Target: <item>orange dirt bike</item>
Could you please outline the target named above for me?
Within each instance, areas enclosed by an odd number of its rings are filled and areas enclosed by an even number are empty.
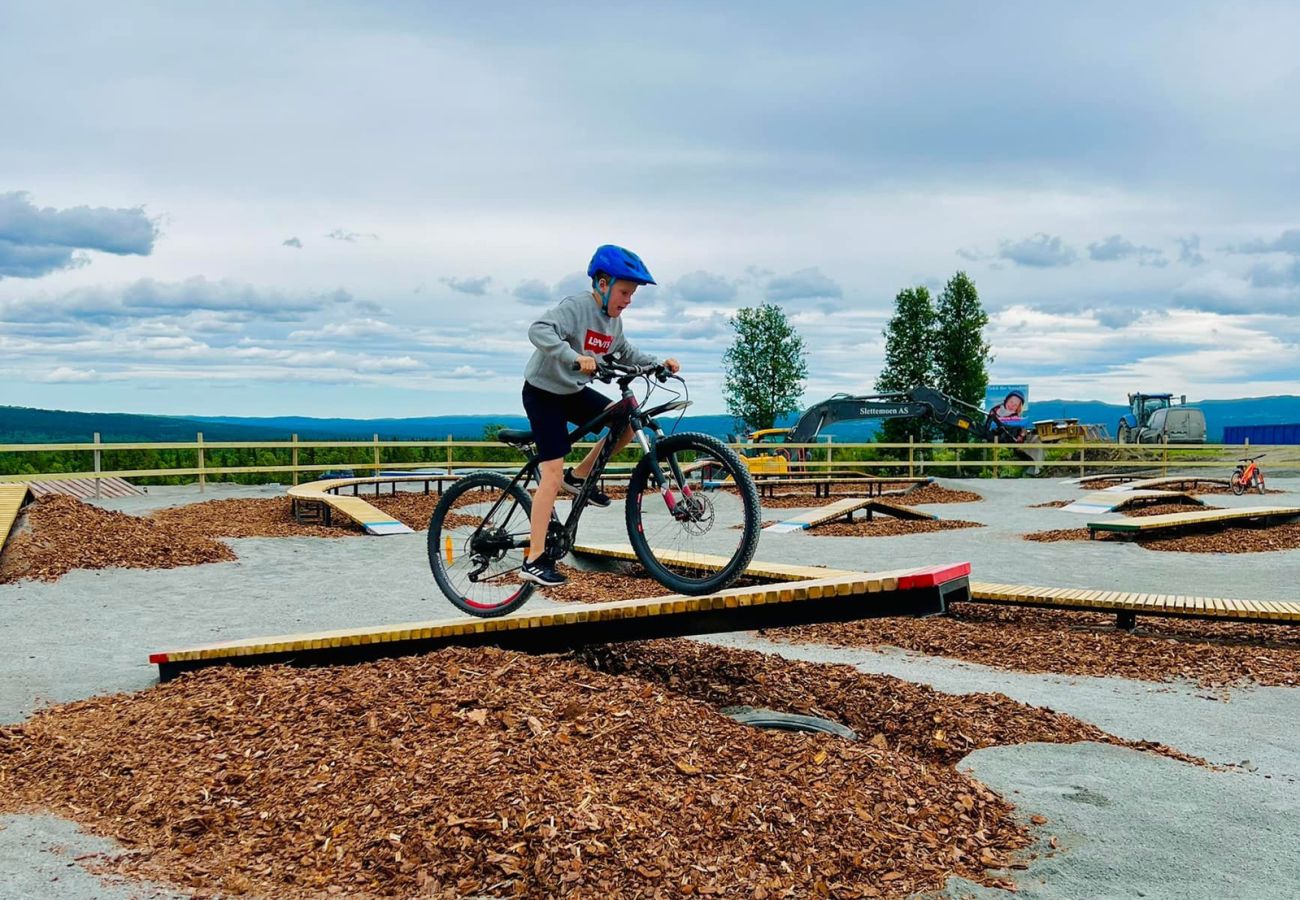
[[[690,402],[684,381],[661,366],[623,366],[608,356],[597,367],[596,378],[619,386],[621,396],[591,421],[576,427],[569,435],[573,441],[605,431],[612,437],[630,426],[644,453],[627,480],[626,531],[637,559],[654,579],[675,593],[697,595],[725,589],[745,572],[759,541],[760,511],[758,492],[747,468],[731,448],[711,435],[692,433],[665,434],[655,416],[685,409]],[[518,578],[530,543],[531,497],[527,487],[538,478],[539,462],[531,431],[502,429],[496,437],[525,454],[525,463],[513,478],[494,471],[466,475],[448,488],[433,513],[428,531],[428,556],[434,578],[445,596],[462,611],[480,617],[500,616],[519,608],[537,587]],[[561,559],[574,547],[579,520],[613,453],[614,440],[607,440],[563,522],[553,511],[545,551],[554,562]],[[672,394],[675,399],[645,409],[642,405],[658,389]],[[730,479],[731,491],[712,489],[705,476]],[[631,386],[644,380],[646,392],[639,401]],[[665,386],[670,379],[684,385],[681,393]]]
[[[1233,474],[1230,483],[1232,492],[1236,495],[1242,495],[1247,489],[1256,488],[1261,495],[1266,492],[1264,476],[1256,461],[1261,458],[1263,454],[1255,457],[1245,458],[1240,461]]]

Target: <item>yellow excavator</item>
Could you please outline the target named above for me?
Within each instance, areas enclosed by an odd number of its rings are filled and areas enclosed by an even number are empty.
[[[822,428],[840,421],[863,419],[921,419],[978,433],[987,440],[997,437],[1002,443],[1019,444],[1035,431],[1005,422],[992,413],[923,385],[919,385],[907,391],[873,395],[837,394],[806,409],[793,427],[756,430],[747,436],[746,442],[766,445],[739,450],[742,458],[752,474],[771,476],[790,475],[806,471],[806,464],[810,459],[810,448],[780,446],[786,444],[806,444],[815,442]],[[1041,450],[1016,449],[1019,456],[1041,461]]]

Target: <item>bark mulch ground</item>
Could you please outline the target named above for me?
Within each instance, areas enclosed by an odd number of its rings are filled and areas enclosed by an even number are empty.
[[[1198,495],[1205,494],[1230,494],[1232,489],[1223,485],[1201,484],[1193,486],[1191,479],[1185,483],[1185,487],[1188,492]],[[1111,480],[1091,482],[1085,487],[1089,491],[1098,491],[1113,487],[1117,487],[1128,483]],[[1159,489],[1179,490],[1184,489],[1184,485],[1177,483],[1172,483]],[[1286,492],[1273,489],[1267,489],[1267,493],[1272,494],[1284,493]]]
[[[1099,677],[1114,676],[1157,682],[1190,679],[1206,687],[1248,682],[1270,685],[1300,686],[1300,631],[1292,626],[1198,621],[1139,616],[1139,627],[1133,634],[1115,628],[1115,616],[1084,612],[1011,608],[975,603],[958,603],[949,616],[926,619],[893,618],[791,628],[771,633],[783,640],[871,648],[896,647],[928,655],[954,658],[1004,669]]]
[[[292,501],[287,497],[213,500],[157,510],[148,517],[156,522],[213,538],[290,537],[310,536],[319,537],[343,537],[363,534],[361,527],[340,519],[336,525],[331,526],[299,524],[292,516]]]
[[[665,596],[672,592],[646,574],[639,565],[629,565],[621,571],[597,571],[583,570],[564,564],[559,564],[556,569],[570,579],[568,584],[557,587],[546,587],[541,589],[546,597],[557,602],[582,602],[591,603]],[[769,582],[744,576],[732,584],[734,588],[750,587]]]
[[[338,668],[212,668],[136,694],[104,696],[43,710],[21,725],[0,728],[0,812],[51,810],[126,844],[126,852],[104,860],[102,870],[176,884],[207,896],[252,893],[277,897],[652,897],[699,895],[755,897],[899,897],[940,888],[951,875],[1009,887],[985,868],[1025,867],[1021,853],[1033,840],[1005,801],[948,764],[972,748],[1007,740],[1115,740],[1077,720],[991,695],[953,697],[891,679],[684,644],[661,643],[620,656],[622,668],[650,679],[607,674],[571,659],[463,649]],[[719,715],[709,703],[751,701],[829,712],[862,730],[863,741],[755,730]]]
[[[1070,500],[1054,500],[1042,503],[1030,505],[1028,508],[1061,508],[1071,504],[1074,501]]]
[[[853,522],[836,521],[816,526],[807,531],[812,536],[884,537],[937,532],[969,528],[984,527],[981,523],[958,520],[913,520],[899,519],[877,514],[873,519],[855,518]]]
[[[51,495],[38,498],[24,513],[25,523],[7,542],[0,560],[0,584],[27,579],[54,581],[73,569],[132,568],[167,568],[233,560],[237,557],[228,546],[183,524],[132,516],[103,509],[64,495]]]
[[[899,496],[891,496],[884,499],[911,505],[979,502],[984,500],[983,496],[973,491],[949,488],[934,484],[927,484]]]
[[[743,705],[825,717],[849,726],[863,739],[937,765],[954,765],[971,752],[985,747],[1034,742],[1066,743],[1096,741],[1155,752],[1202,765],[1204,761],[1158,743],[1120,739],[1072,716],[1024,704],[997,693],[953,695],[886,675],[865,674],[850,666],[789,661],[772,654],[680,640],[659,640],[588,648],[578,655],[592,667],[661,684],[677,693],[721,707]]]

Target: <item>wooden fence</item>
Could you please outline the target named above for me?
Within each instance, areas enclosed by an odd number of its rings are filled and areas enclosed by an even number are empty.
[[[208,442],[199,433],[193,442],[103,443],[97,433],[93,442],[54,444],[0,444],[0,454],[79,451],[91,453],[92,468],[84,471],[0,475],[0,482],[75,479],[174,477],[193,478],[202,488],[208,479],[225,475],[288,473],[296,484],[304,473],[313,476],[328,470],[349,469],[359,472],[436,468],[452,472],[472,468],[516,469],[522,457],[507,461],[456,458],[457,450],[489,447],[505,453],[508,449],[498,442],[457,440],[427,441],[381,440],[377,434],[369,441],[301,441],[243,442]],[[761,452],[811,449],[813,460],[798,464],[809,471],[858,470],[867,473],[891,470],[886,474],[954,474],[997,477],[1020,474],[1014,470],[1026,469],[1035,474],[1124,473],[1148,468],[1161,473],[1217,469],[1227,475],[1236,460],[1247,455],[1266,454],[1265,469],[1300,468],[1300,446],[1202,445],[1121,445],[1097,442],[1006,445],[995,441],[990,443],[911,442],[901,443],[732,444],[737,449],[753,448]],[[196,462],[194,466],[146,469],[104,468],[105,453],[152,450],[193,451]],[[217,450],[282,451],[288,462],[274,465],[207,465],[207,453]],[[368,450],[365,462],[300,463],[300,452],[314,448]],[[384,461],[384,453],[391,448],[426,451],[427,459],[414,462]],[[1042,451],[1042,460],[1020,459],[1016,450]]]

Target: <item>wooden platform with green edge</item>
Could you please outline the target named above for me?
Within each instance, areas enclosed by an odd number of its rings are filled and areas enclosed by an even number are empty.
[[[777,489],[792,487],[812,487],[814,498],[830,498],[832,487],[848,485],[869,496],[882,496],[886,493],[884,487],[888,484],[906,484],[911,485],[903,493],[933,482],[933,478],[907,477],[890,478],[886,477],[869,476],[857,478],[798,477],[794,478],[774,477],[754,477],[760,496],[775,496]],[[703,483],[706,488],[725,488],[735,486],[728,480],[707,480]]]
[[[2,550],[17,517],[30,496],[28,485],[20,482],[0,484],[0,550]]]
[[[827,505],[775,523],[766,527],[764,531],[779,533],[806,530],[842,518],[851,523],[856,512],[864,511],[869,522],[877,512],[896,518],[914,520],[938,520],[938,516],[900,504],[884,501],[877,498],[843,498]]]
[[[1199,485],[1208,485],[1230,487],[1231,481],[1225,478],[1184,475],[1140,479],[1103,489],[1103,492],[1110,492],[1114,493],[1148,489],[1158,489],[1176,485],[1191,485],[1191,491]]]
[[[1057,483],[1064,485],[1077,485],[1085,487],[1091,483],[1101,481],[1114,481],[1126,483],[1150,478],[1149,471],[1138,471],[1136,472],[1116,472],[1092,474],[1074,478],[1064,479]]]
[[[1090,540],[1099,532],[1116,533],[1132,538],[1145,535],[1180,531],[1209,530],[1239,524],[1259,524],[1266,525],[1300,518],[1300,507],[1256,506],[1193,511],[1185,513],[1174,513],[1138,518],[1129,518],[1091,522],[1087,524]]]
[[[1205,505],[1202,501],[1188,492],[1178,491],[1144,490],[1116,491],[1101,491],[1090,493],[1061,508],[1062,512],[1095,514],[1118,511],[1126,507],[1150,503],[1181,502],[1190,505]]]
[[[1138,615],[1208,619],[1226,621],[1300,625],[1300,602],[1232,599],[1164,594],[1048,587],[976,582],[969,584],[971,602],[1027,607],[1108,613],[1116,613],[1119,627],[1132,630]]]
[[[427,652],[449,646],[492,646],[527,652],[560,652],[590,644],[673,637],[854,620],[885,616],[924,616],[944,613],[948,603],[968,597],[968,563],[876,573],[817,572],[818,577],[728,590],[697,597],[677,595],[557,607],[527,607],[498,618],[463,617],[229,641],[150,654],[150,663],[158,665],[162,682],[187,671],[213,665],[252,665],[278,663],[305,665],[334,664]]]

